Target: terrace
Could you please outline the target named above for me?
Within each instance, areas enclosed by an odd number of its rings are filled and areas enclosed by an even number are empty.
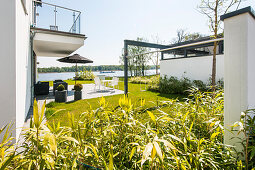
[[[83,84],[82,97],[82,99],[89,99],[98,98],[104,96],[108,96],[124,94],[124,93],[122,90],[110,88],[111,87],[104,87],[106,86],[101,87],[101,90],[98,90],[98,88],[95,89],[95,85],[90,82],[85,82],[89,84]],[[49,90],[49,94],[47,95],[42,95],[36,96],[36,98],[41,105],[46,99],[46,103],[54,102],[55,101],[55,97],[53,93],[53,87],[51,86]],[[67,103],[73,102],[74,100],[74,90],[72,90],[74,87],[74,85],[68,85],[67,98]]]

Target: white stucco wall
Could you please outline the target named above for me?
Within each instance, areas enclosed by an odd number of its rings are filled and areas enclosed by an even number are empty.
[[[16,53],[15,50],[16,46],[15,39],[16,32],[15,25],[16,25],[15,18],[16,20],[15,11],[15,1],[11,0],[1,0],[0,11],[0,18],[1,22],[0,33],[0,52],[1,50],[0,57],[1,60],[0,65],[0,76],[1,80],[0,87],[1,91],[0,96],[0,109],[1,107],[0,116],[0,127],[7,124],[12,120],[15,120],[16,114],[15,116],[16,110],[16,96],[15,98],[16,92],[16,63],[15,57]],[[14,133],[15,136],[15,132]]]
[[[250,108],[255,108],[255,76],[254,78],[255,69],[254,65],[255,61],[255,19],[248,13],[244,13],[225,19],[224,24],[225,60],[225,66],[224,74],[225,72],[224,95],[224,124],[225,128],[230,129],[230,126],[234,124],[235,122],[240,120],[241,112],[242,112]],[[225,132],[224,141],[227,144],[235,145],[237,150],[238,151],[242,151],[243,147],[240,143],[240,139],[235,137],[243,138],[243,134],[231,133],[226,130]]]
[[[253,17],[249,16],[248,19],[248,36],[247,34],[248,41],[247,39],[248,43],[247,46],[248,50],[247,52],[249,57],[248,58],[248,108],[251,109],[255,109],[255,74],[255,65],[254,67],[255,61],[255,20]]]
[[[22,5],[21,0],[17,0],[16,3],[16,58],[16,111],[16,127],[18,127],[17,131],[17,134],[19,134],[21,130],[19,127],[22,127],[24,123],[25,117],[29,110],[31,103],[31,62],[30,39],[30,22],[31,6],[31,2],[30,0],[26,0],[26,7],[28,14],[29,15],[25,14],[25,12]]]
[[[161,60],[160,63],[160,74],[162,77],[166,75],[167,77],[174,76],[179,78],[183,77],[186,77],[192,80],[201,80],[206,83],[208,83],[209,77],[211,76],[212,70],[212,56],[203,56],[199,57],[191,57],[175,59],[165,60]],[[218,80],[224,78],[224,56],[219,54],[216,58],[216,79]]]
[[[12,121],[16,130],[13,131],[13,136],[18,137],[20,133],[22,127],[24,123],[25,116],[27,113],[31,103],[31,60],[29,49],[30,23],[30,15],[25,14],[25,12],[21,2],[21,0],[3,0],[2,2],[1,0],[0,11],[1,26],[0,29],[1,36],[0,43],[1,56],[0,69],[0,75],[2,82],[0,85],[1,89],[0,102],[0,106],[1,110],[0,115],[0,125],[1,127]],[[26,8],[30,13],[31,0],[26,0]]]

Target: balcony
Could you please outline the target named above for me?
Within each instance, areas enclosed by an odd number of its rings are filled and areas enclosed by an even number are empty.
[[[33,10],[32,15],[32,19],[31,30],[34,34],[34,38],[33,42],[34,50],[37,56],[54,57],[65,57],[69,55],[84,45],[84,40],[86,39],[85,35],[81,34],[81,29],[80,25],[81,19],[81,12],[76,10],[40,1],[34,0],[32,4],[33,4],[32,8]]]

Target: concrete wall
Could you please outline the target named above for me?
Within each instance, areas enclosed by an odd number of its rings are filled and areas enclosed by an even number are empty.
[[[211,77],[212,69],[212,56],[204,56],[200,57],[192,57],[175,59],[165,60],[161,60],[160,63],[160,75],[163,76],[174,76],[179,78],[184,77],[182,76],[187,77],[192,80],[201,80],[206,83],[208,83],[209,77]],[[216,58],[216,79],[218,80],[222,78],[224,78],[224,56],[219,54]]]
[[[2,0],[0,8],[0,14],[1,24],[0,31],[1,35],[0,44],[1,55],[0,70],[0,75],[2,82],[0,85],[1,89],[0,102],[0,109],[1,107],[0,116],[0,127],[12,121],[14,124],[13,128],[16,128],[16,131],[13,131],[13,136],[18,137],[24,122],[25,116],[27,113],[31,103],[31,60],[30,54],[29,50],[30,22],[31,15],[26,14],[22,4],[20,0]],[[28,14],[30,14],[31,0],[26,0],[26,7]]]
[[[230,129],[231,125],[240,120],[241,112],[242,112],[250,108],[255,108],[255,75],[254,77],[255,69],[254,65],[255,63],[255,21],[254,17],[247,12],[237,15],[235,15],[224,20],[224,26],[225,61],[225,71],[224,69],[225,76],[225,80],[224,87],[225,91],[224,102],[224,125],[226,129]],[[234,137],[243,138],[242,134],[230,133],[226,130],[225,132],[224,141],[227,144],[235,145],[238,151],[242,151],[242,145],[239,143],[240,139]]]

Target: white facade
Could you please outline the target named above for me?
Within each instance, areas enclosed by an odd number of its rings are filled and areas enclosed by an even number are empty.
[[[1,92],[0,99],[0,106],[1,110],[0,115],[0,128],[11,122],[13,123],[13,135],[14,137],[18,138],[25,119],[32,105],[34,99],[33,92],[33,88],[35,73],[32,68],[36,67],[36,59],[33,55],[33,51],[35,51],[39,54],[47,54],[47,56],[57,56],[64,57],[69,55],[85,44],[84,43],[85,35],[66,32],[55,31],[44,29],[43,33],[30,27],[32,24],[32,12],[33,14],[32,6],[33,0],[2,0],[0,7],[0,18],[1,22],[0,33],[0,48],[1,52],[0,69],[0,76],[2,81],[0,85]],[[37,37],[36,41],[33,37]],[[47,40],[47,44],[43,42]],[[37,40],[39,36],[41,39]]]
[[[212,72],[212,65],[213,57],[211,56],[202,56],[198,57],[195,57],[177,58],[165,60],[161,60],[160,63],[160,76],[162,77],[166,76],[168,77],[173,76],[179,78],[186,77],[190,79],[191,80],[201,80],[205,83],[208,83],[210,76],[211,78]],[[217,55],[216,58],[216,79],[218,80],[224,78],[224,55]]]
[[[27,0],[24,7],[21,0],[9,1],[11,0],[3,0],[0,7],[1,25],[0,30],[1,34],[0,45],[1,53],[0,72],[0,76],[2,80],[1,87],[0,103],[1,109],[0,118],[1,116],[0,127],[7,124],[12,121],[14,124],[13,128],[16,128],[17,130],[13,132],[14,137],[20,134],[21,129],[17,127],[22,127],[27,113],[31,105],[31,68],[30,45],[30,39],[31,1]]]

